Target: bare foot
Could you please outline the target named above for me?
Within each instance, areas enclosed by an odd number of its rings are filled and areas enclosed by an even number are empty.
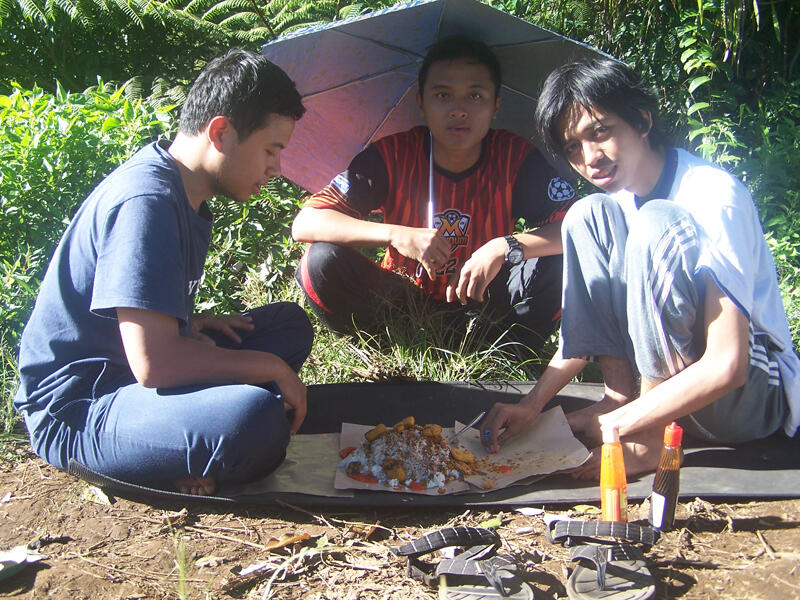
[[[175,485],[181,493],[203,496],[210,495],[214,493],[216,489],[216,483],[214,478],[210,477],[193,477],[189,476],[175,481]]]
[[[599,426],[598,417],[618,409],[626,403],[604,396],[602,400],[582,409],[565,414],[568,422],[568,423],[573,432],[577,434],[582,433],[593,434],[595,429]]]
[[[635,398],[637,393],[632,367],[629,361],[609,356],[600,356],[598,359],[603,375],[605,389],[604,396],[602,400],[588,407],[568,414],[567,419],[573,433],[583,433],[591,437],[600,436],[598,416],[611,412],[623,406]]]
[[[663,442],[661,432],[657,429],[653,430],[656,435],[649,432],[634,436],[630,439],[622,442],[623,456],[627,478],[641,474],[655,471],[658,466]],[[589,459],[582,465],[570,471],[570,475],[575,479],[588,480],[599,480],[601,464],[601,445],[592,449]]]

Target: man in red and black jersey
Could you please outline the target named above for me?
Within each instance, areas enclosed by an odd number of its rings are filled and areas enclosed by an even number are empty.
[[[507,131],[489,129],[500,105],[501,72],[497,58],[485,44],[459,36],[437,42],[428,53],[420,69],[418,102],[427,125],[380,139],[366,148],[325,188],[308,199],[292,225],[294,239],[312,243],[300,263],[296,277],[316,314],[330,329],[352,332],[353,326],[369,331],[381,328],[386,306],[400,306],[417,296],[453,309],[454,321],[477,303],[484,302],[506,328],[516,323],[513,336],[536,352],[555,328],[560,311],[561,289],[561,219],[576,196],[572,186],[562,179],[528,140]],[[354,249],[386,246],[380,267]],[[512,235],[519,218],[536,230]],[[368,214],[381,211],[384,222],[367,221]]]

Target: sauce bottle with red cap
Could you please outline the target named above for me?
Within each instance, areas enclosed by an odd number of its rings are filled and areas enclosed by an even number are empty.
[[[681,447],[683,430],[680,426],[673,422],[665,428],[664,442],[657,470],[654,479],[650,503],[650,514],[649,521],[652,526],[661,530],[668,530],[673,527],[675,513],[679,492],[679,476]]]

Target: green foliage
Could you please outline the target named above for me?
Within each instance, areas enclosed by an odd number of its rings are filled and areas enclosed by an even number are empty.
[[[12,402],[17,386],[16,351],[13,345],[8,342],[0,331],[0,436],[6,438],[13,430],[16,423],[15,415],[13,409]]]
[[[263,192],[244,205],[222,198],[215,199],[212,204],[215,215],[213,239],[206,263],[206,274],[197,300],[198,312],[232,313],[276,299],[275,291],[281,282],[290,281],[304,246],[291,239],[290,227],[304,193],[302,189],[280,178],[271,182]]]
[[[17,338],[31,308],[45,265],[71,216],[92,188],[108,173],[148,140],[169,131],[169,113],[153,109],[141,102],[131,102],[124,96],[124,88],[114,88],[100,82],[96,87],[79,94],[67,94],[59,88],[54,95],[37,88],[27,91],[16,85],[9,96],[0,96],[0,210],[3,226],[0,230],[0,271],[4,301],[0,307],[0,326],[11,343]]]

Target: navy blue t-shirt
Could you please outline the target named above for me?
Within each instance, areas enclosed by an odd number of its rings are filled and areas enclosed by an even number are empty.
[[[189,335],[195,296],[201,281],[211,235],[212,215],[204,202],[198,214],[189,203],[176,162],[166,151],[168,142],[162,141],[144,147],[97,186],[79,209],[63,236],[48,267],[31,316],[22,334],[19,362],[21,385],[14,402],[17,409],[27,411],[29,428],[38,421],[36,413],[43,409],[54,415],[74,400],[98,397],[135,381],[124,352],[116,314],[117,307],[148,309],[171,315],[179,320],[182,335]]]

